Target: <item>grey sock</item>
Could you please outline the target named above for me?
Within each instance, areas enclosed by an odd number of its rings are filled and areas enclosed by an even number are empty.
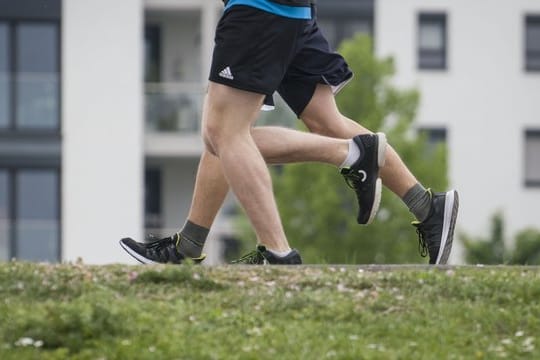
[[[418,183],[408,191],[403,198],[404,203],[408,206],[410,212],[420,221],[424,221],[429,214],[431,207],[431,196],[429,192],[419,183]]]
[[[188,257],[196,258],[200,256],[205,242],[209,232],[209,229],[198,225],[187,220],[184,226],[180,232],[181,238],[182,238],[178,245],[178,250]]]

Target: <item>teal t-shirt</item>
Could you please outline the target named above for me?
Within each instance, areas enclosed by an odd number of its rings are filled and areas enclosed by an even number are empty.
[[[250,6],[276,15],[296,19],[312,19],[310,0],[281,0],[279,3],[274,1],[266,0],[229,0],[225,2],[225,11],[236,5],[241,5]]]

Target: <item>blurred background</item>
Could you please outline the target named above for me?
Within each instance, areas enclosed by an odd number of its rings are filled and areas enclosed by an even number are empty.
[[[182,227],[189,209],[198,160],[203,148],[199,132],[202,101],[210,65],[215,26],[223,10],[220,0],[0,0],[0,262],[12,259],[56,262],[80,259],[89,263],[132,262],[116,242],[125,235],[144,240],[146,234],[168,235]],[[336,99],[343,113],[373,130],[383,130],[421,182],[439,192],[451,187],[460,190],[461,206],[452,263],[540,263],[540,2],[533,0],[318,0],[318,21],[331,45],[345,56],[357,76]],[[386,191],[376,223],[366,228],[355,225],[355,198],[334,168],[310,164],[281,166],[273,169],[276,195],[290,241],[310,263],[419,263],[416,235],[409,223],[413,218],[396,196]],[[254,245],[255,239],[233,197],[229,196],[210,234],[207,249],[210,264],[219,263]],[[277,95],[277,111],[261,114],[260,124],[302,127]]]

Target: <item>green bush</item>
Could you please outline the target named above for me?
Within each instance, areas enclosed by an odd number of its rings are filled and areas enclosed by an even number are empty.
[[[504,236],[504,216],[499,212],[492,216],[490,234],[488,237],[472,237],[464,233],[460,234],[460,239],[464,246],[465,250],[465,259],[467,263],[474,264],[501,264],[524,265],[540,265],[540,231],[532,228],[526,229],[517,233],[513,242],[513,247],[508,246]]]

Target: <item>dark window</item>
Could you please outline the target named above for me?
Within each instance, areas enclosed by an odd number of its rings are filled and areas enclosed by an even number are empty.
[[[11,84],[10,75],[10,49],[9,45],[10,33],[9,28],[6,23],[0,22],[0,129],[9,127],[10,106],[11,102],[10,93],[10,82]]]
[[[526,70],[531,71],[540,71],[540,16],[526,16],[525,43],[525,52]]]
[[[162,215],[161,194],[162,184],[161,169],[157,168],[147,168],[145,171],[145,224],[146,228],[155,229],[161,228],[162,224]]]
[[[16,211],[15,232],[16,244],[15,253],[17,258],[34,261],[57,261],[59,253],[59,215],[58,172],[53,170],[21,170],[16,173],[15,181],[16,191]]]
[[[418,69],[442,70],[447,68],[447,39],[446,16],[445,14],[419,14],[419,20],[418,43]]]
[[[145,28],[145,80],[147,82],[154,82],[156,83],[161,81],[161,29],[159,25],[146,25]]]
[[[438,146],[442,145],[447,143],[447,132],[446,128],[442,127],[423,127],[418,129],[419,133],[426,136],[428,144],[428,149],[430,153],[436,150]]]
[[[61,0],[28,0],[6,1],[0,0],[0,228],[0,261],[12,258],[42,261],[58,261],[61,255],[59,170],[61,161],[60,122],[60,30]]]
[[[0,169],[0,260],[14,258],[32,261],[47,261],[54,262],[60,260],[60,246],[59,173],[57,168],[43,168],[41,169]]]
[[[16,120],[17,127],[23,129],[38,129],[42,128],[51,129],[57,128],[59,123],[59,85],[58,62],[58,29],[56,24],[22,23],[17,26],[17,33],[16,40],[17,44],[16,85],[16,97],[17,101]]]
[[[59,132],[60,116],[60,96],[59,55],[60,51],[59,38],[59,21],[24,21],[12,20],[0,23],[0,129],[7,130],[42,130]]]
[[[9,187],[9,181],[8,172],[4,170],[0,170],[0,261],[7,260],[9,259],[10,247],[10,231],[11,233],[10,224],[10,219],[9,194],[11,193]]]
[[[372,34],[372,23],[371,19],[367,17],[363,18],[350,18],[341,16],[334,18],[321,18],[318,22],[322,32],[332,48],[335,49],[339,46],[342,41],[352,37],[359,33],[371,36]]]
[[[525,186],[532,187],[540,187],[540,129],[536,130],[525,130],[525,162],[524,166],[525,176]]]
[[[434,145],[447,142],[446,141],[447,136],[447,132],[445,128],[423,128],[422,131],[426,133],[428,138],[428,141],[432,144],[436,144]]]

